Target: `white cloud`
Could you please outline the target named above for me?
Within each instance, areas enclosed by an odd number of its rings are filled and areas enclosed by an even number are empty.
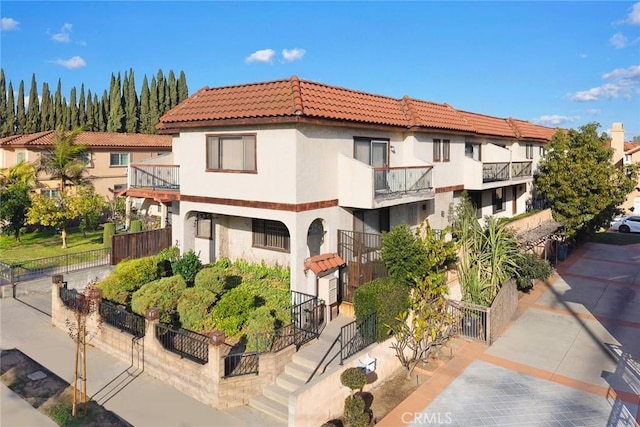
[[[69,43],[70,41],[70,35],[72,28],[72,24],[68,23],[65,23],[61,29],[61,31],[52,35],[51,38],[54,41],[62,43]]]
[[[247,63],[262,62],[267,63],[271,63],[275,54],[275,51],[271,49],[262,49],[264,50],[259,50],[253,53],[245,59],[246,64]]]
[[[626,22],[630,24],[636,25],[640,25],[640,2],[633,4],[632,10],[627,17]]]
[[[306,52],[304,49],[295,48],[293,49],[283,49],[282,52],[282,56],[285,62],[291,62],[302,59]]]
[[[628,42],[628,38],[622,34],[623,33],[618,32],[611,37],[609,41],[616,49],[621,49],[627,46]]]
[[[600,110],[598,109],[588,109],[584,110],[585,114],[591,116],[597,116],[600,114]]]
[[[81,68],[86,66],[86,62],[85,61],[82,57],[78,56],[75,56],[71,58],[66,60],[59,59],[59,60],[54,61],[55,64],[60,65],[66,68],[70,69]]]
[[[12,18],[1,17],[1,25],[0,27],[2,31],[8,31],[17,30],[19,27],[19,21],[17,21]]]
[[[571,123],[581,118],[578,116],[550,115],[543,115],[536,119],[531,120],[535,123],[540,125],[553,127],[554,126],[559,126]]]
[[[608,82],[601,86],[582,91],[569,95],[570,99],[580,102],[597,101],[602,99],[625,98],[629,99],[634,95],[640,93],[640,65],[636,65],[626,68],[614,69],[613,71],[603,74],[602,78]]]

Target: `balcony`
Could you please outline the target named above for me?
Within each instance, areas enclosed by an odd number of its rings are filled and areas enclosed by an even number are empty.
[[[433,166],[421,166],[374,168],[366,164],[347,156],[341,156],[339,160],[339,202],[340,206],[368,209],[374,209],[389,206],[431,199],[435,197],[435,191],[432,184],[433,180]]]
[[[533,179],[532,161],[494,162],[481,162],[467,157],[464,160],[464,172],[465,180],[464,185],[466,189],[473,190],[478,190],[494,188],[500,186],[509,185]],[[483,178],[480,183],[480,176]]]
[[[178,200],[180,187],[179,180],[179,165],[141,164],[130,164],[128,167],[128,185],[127,194],[134,197],[149,197],[163,201]]]

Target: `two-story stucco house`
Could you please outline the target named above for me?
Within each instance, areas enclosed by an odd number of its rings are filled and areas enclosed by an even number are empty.
[[[625,134],[623,124],[619,122],[613,122],[610,131],[610,144],[614,152],[612,160],[616,166],[621,167],[640,162],[640,144],[625,141]],[[640,180],[637,187],[627,196],[625,203],[619,207],[627,212],[632,212],[637,215],[640,211]]]
[[[511,216],[525,211],[538,161],[555,130],[519,120],[501,118],[457,110],[451,106],[405,97],[397,99],[294,78],[218,88],[203,88],[163,116],[157,128],[160,133],[173,135],[173,165],[134,164],[130,165],[128,196],[160,199],[170,207],[173,237],[183,251],[194,249],[205,263],[223,257],[291,266],[291,289],[318,296],[317,282],[309,279],[311,272],[322,272],[323,268],[310,267],[308,257],[336,253],[347,263],[342,269],[339,299],[349,300],[353,287],[374,277],[379,260],[379,234],[402,222],[414,226],[428,218],[432,227],[440,230],[448,224],[449,209],[463,190],[467,190],[478,207],[479,216],[490,215]],[[336,267],[337,259],[324,258],[328,268]]]
[[[171,152],[171,137],[163,135],[133,134],[106,132],[82,132],[74,139],[77,144],[86,146],[87,175],[92,177],[96,193],[106,197],[113,197],[113,193],[125,189],[127,185],[127,168],[129,163]],[[39,133],[24,135],[15,135],[0,139],[0,169],[11,167],[23,161],[29,162],[37,165],[43,153],[53,147],[55,142],[55,131],[44,131]],[[38,174],[39,191],[53,195],[58,191],[58,183],[42,173]]]

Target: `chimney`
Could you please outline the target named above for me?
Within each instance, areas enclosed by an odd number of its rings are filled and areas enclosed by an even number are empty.
[[[614,150],[613,159],[612,157],[613,163],[617,166],[622,166],[624,161],[624,133],[623,124],[619,122],[614,122],[610,131],[611,135],[611,146]]]

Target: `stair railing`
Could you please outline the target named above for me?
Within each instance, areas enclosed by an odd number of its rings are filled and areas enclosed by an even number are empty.
[[[328,357],[331,351],[336,344],[340,342],[341,344],[342,331],[336,338],[333,342],[320,361],[306,382],[309,383],[318,371],[327,357]],[[325,365],[321,373],[319,374],[324,374],[328,365],[342,353],[342,347],[334,355]]]

